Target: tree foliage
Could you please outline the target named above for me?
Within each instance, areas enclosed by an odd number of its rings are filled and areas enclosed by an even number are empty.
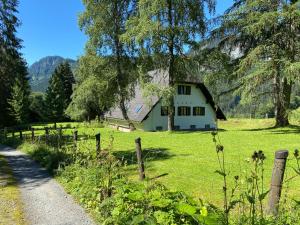
[[[70,97],[72,93],[72,86],[74,83],[74,77],[69,65],[67,62],[66,62],[59,65],[55,70],[50,80],[48,88],[46,92],[46,97],[45,101],[47,110],[47,116],[49,120],[54,121],[62,121],[66,119],[65,112],[70,102]]]
[[[11,97],[8,101],[9,104],[10,114],[14,120],[17,124],[23,124],[29,122],[29,102],[30,88],[28,80],[26,76],[23,75],[27,74],[26,70],[26,67],[24,62],[23,61],[20,65],[19,72],[11,91]]]
[[[205,13],[205,7],[208,6],[209,12],[213,11],[215,4],[215,0],[184,0],[180,1],[174,0],[140,0],[137,7],[138,9],[137,14],[130,18],[127,23],[128,31],[122,37],[128,42],[135,42],[139,50],[140,55],[150,55],[153,59],[156,68],[168,70],[169,74],[169,87],[172,90],[175,83],[178,78],[182,78],[186,76],[186,70],[185,65],[189,58],[186,54],[193,45],[197,43],[204,34],[207,27]],[[168,126],[169,130],[174,130],[174,95],[171,95],[168,102],[169,107]]]
[[[136,4],[136,0],[126,0],[122,1],[116,0],[103,0],[97,1],[87,0],[83,0],[85,7],[85,11],[80,15],[79,24],[82,30],[89,36],[89,40],[86,46],[86,56],[88,59],[91,55],[95,59],[96,57],[108,59],[101,63],[102,69],[96,71],[92,74],[96,75],[104,70],[108,73],[108,76],[102,77],[102,79],[106,78],[105,83],[117,93],[117,98],[113,98],[120,108],[125,119],[130,122],[127,113],[125,102],[130,99],[133,93],[133,84],[137,77],[134,55],[134,46],[130,43],[126,43],[121,40],[121,37],[126,31],[125,23],[131,15],[135,13]],[[81,77],[88,76],[87,74],[81,75]],[[96,65],[92,65],[92,68],[96,68]],[[93,60],[90,61],[92,64]]]
[[[0,126],[9,125],[16,121],[21,122],[27,116],[19,113],[25,112],[26,103],[21,102],[21,98],[27,99],[28,92],[27,73],[26,64],[22,58],[22,56],[19,51],[21,47],[21,40],[16,37],[16,29],[19,25],[19,21],[17,17],[16,18],[18,1],[16,0],[0,0],[0,97]]]
[[[260,98],[266,96],[273,96],[276,111],[276,126],[285,126],[289,124],[288,117],[288,110],[290,106],[292,87],[299,78],[300,67],[299,66],[300,45],[299,41],[300,23],[300,5],[299,1],[287,1],[269,0],[265,1],[255,0],[237,0],[221,19],[221,26],[212,32],[213,39],[220,42],[219,47],[232,53],[238,49],[240,53],[238,57],[236,70],[233,74],[238,84],[238,90],[244,100],[248,100],[253,101],[254,98]]]
[[[114,106],[117,98],[117,93],[114,88],[111,87],[111,80],[115,79],[109,71],[110,67],[105,69],[105,65],[107,65],[106,59],[103,59],[98,56],[94,55],[87,55],[82,57],[79,61],[79,64],[76,75],[77,73],[78,82],[75,88],[74,92],[72,96],[72,101],[68,108],[66,112],[72,119],[77,120],[90,120],[98,116],[98,117],[102,116],[105,111]]]

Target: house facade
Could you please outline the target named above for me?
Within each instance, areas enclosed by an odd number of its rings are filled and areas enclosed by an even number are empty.
[[[227,120],[224,113],[216,106],[210,93],[203,83],[199,82],[194,79],[187,79],[183,81],[176,82],[175,87],[176,92],[174,96],[175,117],[174,122],[176,130],[204,130],[215,129],[217,119]],[[164,106],[161,99],[157,96],[153,95],[150,99],[144,99],[141,88],[137,85],[135,89],[135,97],[126,104],[128,116],[137,129],[141,129],[147,131],[163,131],[168,129],[168,107]],[[117,128],[124,130],[129,129],[129,125],[127,121],[124,121],[121,111],[116,107],[106,114],[106,118],[108,122]],[[165,86],[168,84],[168,74],[164,71],[157,70],[149,73],[152,78],[152,82],[158,85]]]

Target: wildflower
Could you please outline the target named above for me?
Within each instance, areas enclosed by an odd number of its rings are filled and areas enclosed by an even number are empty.
[[[252,160],[255,161],[257,158],[257,152],[255,151],[252,156]]]
[[[218,132],[214,131],[210,133],[213,135],[211,136],[216,136],[218,134],[216,133]]]
[[[224,146],[222,145],[217,145],[216,147],[217,153],[222,152],[223,152],[224,148]]]

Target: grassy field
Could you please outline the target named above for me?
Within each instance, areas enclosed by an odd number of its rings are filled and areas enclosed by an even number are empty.
[[[0,155],[0,225],[25,225],[26,223],[24,219],[24,217],[22,209],[22,205],[18,188],[15,181],[12,176],[10,168],[8,167],[6,162],[3,156]]]
[[[138,180],[136,160],[135,159],[135,138],[141,137],[144,154],[146,171],[146,176],[164,184],[172,190],[178,190],[183,191],[195,197],[198,197],[215,204],[221,204],[222,200],[222,178],[214,172],[218,169],[217,158],[211,132],[149,132],[137,131],[129,133],[125,133],[113,130],[109,128],[89,128],[81,124],[72,123],[72,127],[76,125],[79,135],[90,135],[92,138],[96,132],[101,132],[101,144],[104,149],[109,145],[110,136],[114,136],[113,148],[113,152],[117,157],[126,161],[127,165],[125,169],[131,179]],[[225,147],[225,153],[227,168],[230,172],[229,178],[233,183],[233,177],[237,175],[244,177],[251,172],[251,163],[247,162],[255,150],[263,150],[267,158],[265,164],[266,179],[265,180],[266,187],[269,186],[272,170],[275,150],[285,149],[290,151],[290,159],[293,158],[293,151],[300,147],[300,127],[295,125],[285,129],[273,128],[273,120],[239,119],[233,119],[225,122],[219,122],[220,131],[219,135],[222,143]],[[87,140],[81,140],[79,143],[79,149],[95,154],[95,140],[91,138]],[[293,196],[299,196],[300,192],[300,180],[298,178],[289,183],[289,194]],[[293,160],[289,160],[287,171],[287,176],[293,176],[292,166],[295,165]],[[71,129],[65,132],[71,134]]]

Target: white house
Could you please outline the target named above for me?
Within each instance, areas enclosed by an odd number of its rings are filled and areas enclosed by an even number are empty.
[[[211,95],[205,85],[193,78],[188,78],[183,81],[176,82],[176,93],[174,97],[175,115],[175,130],[207,130],[216,128],[216,119],[226,120],[226,117],[220,108],[216,106]],[[141,129],[147,131],[158,131],[167,130],[168,126],[168,112],[167,107],[163,106],[160,98],[156,96],[152,96],[149,100],[144,99],[142,95],[142,90],[138,84],[135,89],[135,97],[126,104],[128,116],[137,129]],[[121,130],[128,130],[129,126],[128,122],[124,120],[120,109],[116,107],[116,108],[110,110],[105,116],[108,122]],[[167,72],[162,70],[157,70],[149,72],[152,83],[162,86],[165,86],[169,84],[169,77]]]

